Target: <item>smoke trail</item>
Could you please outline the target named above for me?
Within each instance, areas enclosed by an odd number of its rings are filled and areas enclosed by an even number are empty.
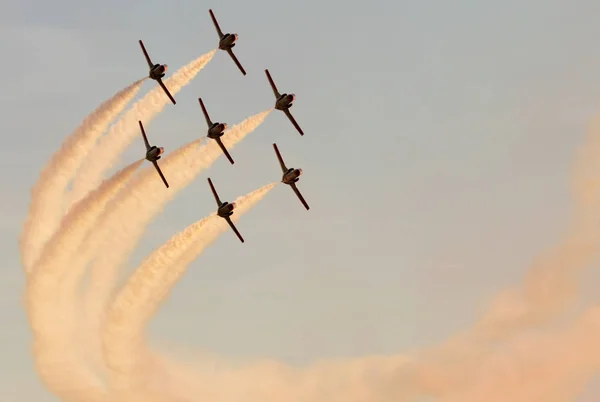
[[[63,192],[98,138],[138,92],[144,79],[142,79],[125,88],[103,103],[99,107],[86,117],[79,127],[68,137],[61,147],[53,156],[51,160],[41,173],[40,178],[32,190],[32,198],[29,212],[20,241],[23,263],[26,273],[30,273],[32,265],[39,255],[43,246],[56,230],[63,215]]]
[[[149,92],[146,96],[132,106],[129,110],[100,142],[97,151],[87,160],[74,182],[71,197],[71,203],[75,203],[91,190],[97,186],[106,170],[110,168],[117,160],[119,156],[139,133],[138,120],[142,121],[146,127],[150,122],[170,101],[159,85]],[[177,71],[168,79],[163,81],[174,97],[184,86],[188,85],[213,57],[217,50],[212,50],[191,62]]]
[[[165,300],[172,289],[186,271],[188,266],[201,255],[204,250],[209,246],[225,231],[230,230],[229,226],[223,219],[219,219],[213,224],[209,223],[202,228],[200,238],[187,242],[178,242],[176,239],[174,243],[165,245],[164,250],[159,249],[155,256],[151,256],[149,264],[154,266],[154,271],[160,265],[164,276],[158,282],[145,281],[145,287],[155,296],[146,304],[140,305],[143,323],[147,323],[157,311],[160,304]],[[265,198],[268,193],[280,183],[275,181],[235,200],[236,206],[235,212],[231,221],[236,222]],[[174,261],[164,264],[165,258],[170,258]],[[178,259],[173,258],[173,254],[181,254]],[[143,271],[139,275],[144,275]]]
[[[116,390],[122,392],[133,385],[130,380],[140,362],[140,347],[144,344],[143,331],[146,323],[156,311],[160,303],[185,272],[188,265],[200,255],[204,249],[214,242],[222,233],[230,228],[224,220],[214,214],[191,225],[150,255],[136,271],[111,305],[106,321],[103,346],[107,363],[113,375],[113,385]],[[272,183],[235,200],[237,207],[231,219],[236,221],[267,195],[278,183]],[[136,394],[141,388],[133,387]]]
[[[223,153],[213,140],[198,148],[198,140],[188,144],[162,160],[161,167],[170,184],[170,188],[166,190],[151,166],[147,169],[122,193],[114,201],[102,219],[103,224],[96,234],[104,238],[104,244],[95,250],[107,250],[99,254],[92,267],[92,286],[89,290],[86,303],[87,315],[93,319],[101,317],[117,281],[119,269],[135,248],[151,219],[163,209],[167,202],[177,195],[177,193],[187,186],[205,169],[211,166]],[[231,149],[259,126],[272,110],[268,110],[251,117],[227,131],[222,138],[223,143]],[[93,233],[95,240],[89,240],[89,244],[97,244],[98,237]]]
[[[76,253],[84,235],[91,229],[102,210],[108,202],[125,184],[131,177],[142,162],[141,160],[128,166],[103,183],[99,188],[79,203],[65,216],[58,230],[46,245],[36,266],[33,275],[28,278],[26,291],[27,311],[34,336],[33,349],[37,370],[47,387],[52,391],[69,401],[79,401],[83,399],[92,401],[101,400],[103,396],[102,384],[94,374],[81,369],[86,366],[79,356],[73,352],[74,341],[73,336],[75,322],[73,316],[59,302],[60,279],[68,270],[70,257]]]

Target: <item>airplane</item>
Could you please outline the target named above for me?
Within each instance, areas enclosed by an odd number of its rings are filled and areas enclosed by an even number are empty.
[[[230,217],[233,213],[233,211],[236,207],[236,203],[222,202],[221,201],[210,178],[208,178],[208,182],[210,186],[215,199],[218,206],[217,215],[226,220],[241,242],[244,243],[244,239],[243,238],[233,223]]]
[[[219,49],[226,51],[230,56],[245,77],[246,72],[232,50],[239,36],[237,33],[223,33],[214,15],[213,11],[209,8],[209,12],[218,34],[219,38]]]
[[[292,115],[289,109],[293,104],[291,103],[295,100],[296,96],[295,94],[280,94],[267,68],[265,71],[269,82],[273,90],[276,100],[275,105],[275,109],[283,111],[291,122],[301,135],[305,135],[302,130]]]
[[[161,155],[164,151],[164,147],[150,146],[143,126],[141,121],[139,121],[139,124],[146,148],[146,157],[145,157],[148,161],[152,162],[158,173],[162,179],[166,187],[169,188],[169,185],[162,172],[157,162],[161,157]]]
[[[168,64],[153,64],[145,47],[141,39],[139,43],[141,47],[148,64],[149,68],[149,78],[157,81],[174,105],[176,102],[165,85],[162,80],[168,68]]]
[[[295,183],[299,180],[299,176],[303,173],[302,169],[296,168],[287,168],[281,155],[276,144],[274,142],[273,146],[280,164],[283,174],[281,181],[285,184],[289,185],[293,190],[306,209],[306,211],[310,209],[307,203],[298,189]]]
[[[224,134],[224,130],[228,127],[227,123],[212,122],[201,98],[198,98],[201,107],[207,123],[208,127],[208,137],[215,140],[225,155],[232,165],[235,163],[225,147],[220,138]]]

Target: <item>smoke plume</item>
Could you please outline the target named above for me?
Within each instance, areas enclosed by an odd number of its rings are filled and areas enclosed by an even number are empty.
[[[58,230],[45,247],[33,274],[28,278],[26,298],[28,315],[34,336],[33,350],[37,370],[48,388],[67,401],[94,400],[103,400],[103,385],[93,373],[81,369],[86,365],[74,349],[76,341],[73,337],[76,320],[71,310],[64,309],[60,302],[60,287],[62,278],[68,270],[71,256],[75,255],[85,233],[91,229],[100,213],[109,201],[130,178],[142,162],[138,161],[121,170],[83,200],[66,215]]]
[[[144,79],[142,79],[125,88],[103,103],[99,107],[86,117],[79,127],[68,137],[43,170],[37,183],[33,188],[30,208],[21,239],[21,245],[23,265],[27,273],[30,273],[32,265],[38,257],[44,244],[57,229],[63,214],[63,193],[85,158],[89,153],[98,138],[138,92]]]

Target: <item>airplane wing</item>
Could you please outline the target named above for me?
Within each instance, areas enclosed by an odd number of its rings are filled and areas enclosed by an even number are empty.
[[[216,201],[218,206],[220,207],[222,203],[211,180],[212,179],[208,178],[208,181],[211,189]]]
[[[159,78],[157,81],[171,101],[174,104],[176,104],[176,102],[174,98],[173,98],[165,84],[163,83],[162,79]]]
[[[246,75],[246,72],[237,58],[231,49],[228,49],[227,52],[231,57],[244,76]]]
[[[275,98],[279,98],[281,95],[278,90],[267,68],[265,71],[269,82],[271,86],[275,96]]]
[[[212,126],[212,122],[207,111],[201,98],[198,98],[200,105],[206,120],[207,124],[209,128]]]
[[[276,144],[274,142],[273,146],[280,164],[281,168],[284,174],[287,170],[287,168],[281,155]]]
[[[155,161],[152,162],[157,171],[164,183],[167,188],[169,188],[169,185],[160,168],[157,162]]]
[[[292,123],[296,129],[297,129],[300,134],[300,135],[304,135],[303,131],[302,130],[294,118],[289,110],[290,109],[284,109],[284,112],[288,118]]]
[[[214,14],[210,8],[209,11],[212,20],[218,33],[220,39],[221,38],[224,36],[224,35],[218,23]]]
[[[146,148],[147,152],[151,147],[149,143],[143,126],[141,121],[139,121],[139,124],[143,138],[145,143]]]
[[[142,40],[139,40],[139,43],[141,47],[148,64],[149,68],[152,69],[154,65],[153,64],[148,53],[147,52],[143,43]]]
[[[216,138],[215,140],[225,155],[232,165],[234,164],[234,162],[232,158],[222,142],[220,138]]]
[[[231,217],[227,217],[224,219],[226,219],[231,228],[235,233],[242,243],[244,243],[244,239],[243,238],[230,218]]]
[[[306,209],[307,210],[309,210],[310,209],[307,203],[300,192],[295,183],[291,183],[291,186],[293,190]]]

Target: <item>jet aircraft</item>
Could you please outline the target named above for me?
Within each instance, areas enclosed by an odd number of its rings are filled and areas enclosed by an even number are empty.
[[[221,202],[221,201],[212,182],[210,178],[207,179],[218,206],[217,215],[226,220],[231,228],[235,233],[241,242],[244,243],[244,239],[243,238],[230,218],[233,214],[233,210],[237,207],[235,202],[230,203],[225,201],[226,202]]]
[[[151,146],[148,140],[143,126],[141,121],[139,121],[139,124],[146,148],[146,154],[145,158],[149,161],[152,162],[157,171],[164,183],[167,188],[169,188],[169,185],[160,168],[157,161],[161,158],[161,154],[165,151],[163,147]]]
[[[239,36],[237,33],[223,33],[214,15],[213,11],[209,8],[209,13],[217,31],[219,38],[219,49],[226,51],[230,56],[245,77],[246,72],[232,50]]]
[[[293,106],[292,102],[295,100],[296,96],[295,94],[280,94],[267,68],[265,71],[266,75],[274,93],[276,100],[275,105],[275,109],[283,111],[288,118],[301,135],[305,135],[302,130],[294,118],[289,110]]]
[[[145,47],[141,39],[139,43],[141,47],[148,64],[149,68],[149,78],[150,78],[158,82],[158,83],[162,88],[174,105],[176,102],[165,85],[162,80],[168,68],[168,64],[153,64]]]
[[[232,158],[222,142],[220,137],[224,135],[224,130],[226,130],[228,126],[227,123],[212,122],[210,118],[203,102],[201,98],[198,98],[201,107],[207,123],[208,127],[208,137],[215,140],[225,155],[233,166],[234,162]]]
[[[281,155],[276,144],[274,142],[273,146],[281,167],[283,173],[281,181],[285,184],[289,185],[293,190],[306,209],[306,211],[310,209],[307,203],[300,192],[295,183],[299,181],[299,176],[303,173],[302,169],[296,168],[287,168]]]

